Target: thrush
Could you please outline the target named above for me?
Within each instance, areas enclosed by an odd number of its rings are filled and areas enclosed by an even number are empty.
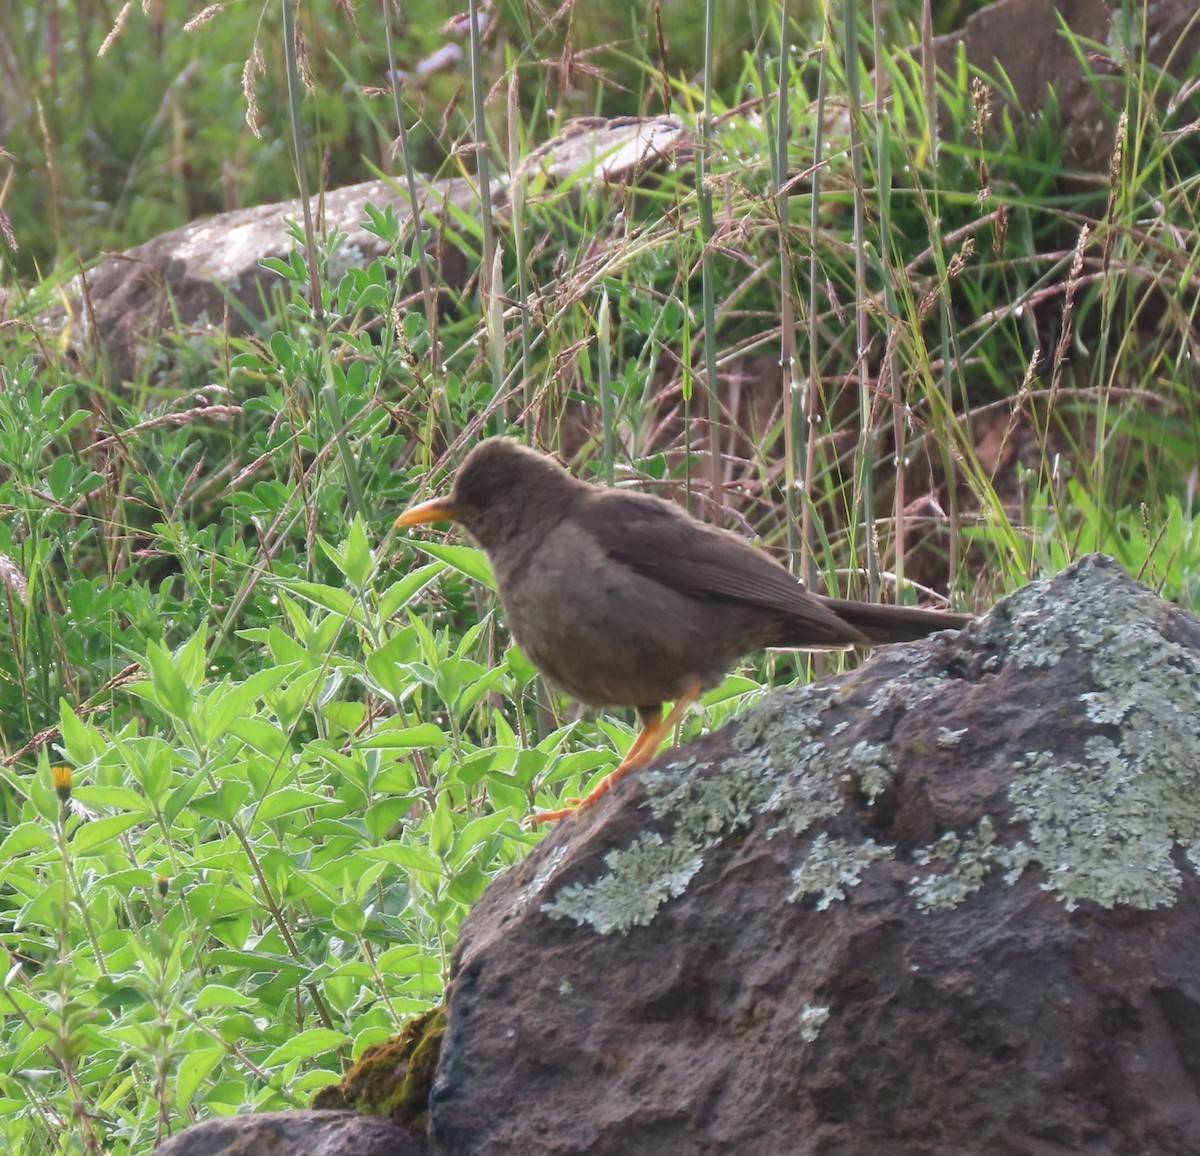
[[[578,806],[592,805],[626,774],[648,762],[691,705],[706,691],[718,685],[741,656],[767,648],[838,650],[913,640],[972,621],[969,615],[828,598],[809,591],[772,557],[737,534],[699,522],[674,503],[650,495],[600,487],[575,478],[551,458],[501,436],[483,441],[466,456],[448,495],[413,506],[397,519],[398,528],[451,521],[463,527],[488,556],[513,639],[547,681],[588,706],[633,706],[643,728],[620,764]],[[533,815],[534,823],[558,820],[576,808]],[[664,718],[664,703],[675,704]]]

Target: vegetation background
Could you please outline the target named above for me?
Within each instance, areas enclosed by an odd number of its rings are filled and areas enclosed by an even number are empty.
[[[147,1153],[169,1133],[211,1114],[303,1105],[356,1057],[441,998],[459,922],[489,881],[538,839],[520,821],[607,773],[633,738],[631,718],[580,715],[544,691],[496,617],[484,560],[459,538],[395,541],[388,528],[402,506],[443,486],[449,469],[483,433],[512,430],[604,481],[665,492],[779,550],[807,580],[844,594],[984,608],[1010,588],[1099,548],[1190,609],[1198,605],[1196,322],[1200,161],[1186,115],[1193,92],[1130,54],[1120,59],[1117,145],[1108,174],[1070,172],[1053,108],[1032,124],[1004,102],[1003,78],[926,73],[902,47],[964,19],[969,5],[737,2],[541,6],[536,0],[502,0],[473,37],[443,4],[130,5],[0,3],[5,242],[0,327],[0,723],[0,939],[8,956],[0,1002],[0,1143],[8,1153]],[[372,226],[394,242],[390,258],[332,275],[339,238],[298,234],[281,304],[244,339],[166,342],[135,380],[116,380],[43,321],[82,264],[210,212],[284,198],[382,173],[506,174],[579,115],[677,114],[698,142],[635,193],[596,181],[550,188],[506,214],[455,217],[449,232],[474,272],[465,287],[418,287],[412,231],[385,213]],[[684,734],[718,725],[769,684],[828,671],[831,659],[766,655],[710,694]],[[450,45],[447,69],[421,67]]]

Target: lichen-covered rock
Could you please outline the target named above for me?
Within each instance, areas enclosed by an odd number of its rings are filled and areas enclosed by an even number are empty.
[[[1185,1156],[1200,1150],[1200,622],[1130,580],[1115,564],[1095,557],[1019,592],[966,631],[883,651],[850,675],[771,696],[726,730],[663,758],[596,807],[561,825],[528,860],[492,886],[463,927],[449,1002],[449,1023],[430,1110],[434,1151],[467,1155],[736,1153],[740,1156],[1010,1156],[1059,1152]]]

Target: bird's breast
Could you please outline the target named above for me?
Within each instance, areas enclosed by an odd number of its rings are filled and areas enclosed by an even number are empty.
[[[520,564],[507,565],[503,558],[492,560],[512,636],[533,664],[552,683],[576,699],[591,705],[644,706],[675,699],[698,678],[706,688],[717,684],[742,652],[722,626],[710,603],[698,601],[610,558],[588,534],[567,522],[554,529]]]

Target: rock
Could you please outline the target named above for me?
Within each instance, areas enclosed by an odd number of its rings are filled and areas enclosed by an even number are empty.
[[[390,1121],[378,1116],[363,1116],[347,1111],[282,1111],[250,1114],[206,1121],[188,1128],[156,1149],[157,1156],[264,1156],[269,1153],[278,1156],[422,1156],[428,1149]]]
[[[211,216],[159,236],[134,249],[108,258],[69,285],[69,305],[42,319],[62,343],[103,356],[112,381],[125,380],[144,370],[148,358],[165,358],[162,333],[242,335],[250,331],[281,284],[279,274],[262,266],[263,258],[285,260],[297,246],[289,226],[303,217],[299,199]],[[586,118],[568,123],[558,135],[531,152],[521,167],[521,176],[542,186],[577,176],[585,188],[589,182],[629,182],[668,159],[690,139],[678,117]],[[402,223],[412,220],[412,207],[402,180],[373,180],[313,197],[310,205],[320,232],[341,234],[340,244],[328,255],[324,276],[335,285],[350,268],[363,268],[388,253],[389,243],[364,227],[368,206],[393,211]],[[419,208],[435,234],[431,255],[442,284],[460,288],[469,276],[464,256],[444,237],[441,222],[457,213],[478,214],[481,197],[475,183],[462,179],[436,181],[418,180]],[[509,183],[501,176],[492,182],[492,200],[497,213],[508,209]]]
[[[105,360],[110,381],[118,382],[171,361],[161,340],[166,332],[181,338],[227,333],[233,337],[249,333],[281,285],[280,275],[262,266],[263,258],[285,259],[297,247],[288,225],[301,217],[301,201],[295,200],[228,212],[189,223],[121,254],[108,257],[68,286],[70,306],[43,319],[49,328],[61,333],[60,340],[78,350],[96,352]],[[379,180],[339,189],[311,202],[329,231],[339,230],[344,238],[327,265],[327,275],[335,285],[350,267],[363,268],[387,252],[388,244],[362,227],[368,203],[381,210],[394,209],[402,221],[410,217],[407,198],[395,183]],[[478,198],[466,180],[449,180],[422,189],[423,210],[435,215],[451,206],[471,212]],[[439,259],[446,260],[455,251],[438,248]]]
[[[1048,107],[1053,88],[1068,162],[1092,172],[1105,172],[1113,145],[1118,112],[1125,106],[1123,69],[1135,71],[1150,64],[1185,80],[1190,63],[1200,51],[1200,23],[1196,19],[1196,0],[1156,0],[1152,4],[1137,5],[1131,17],[1123,0],[999,0],[970,16],[962,30],[936,39],[934,48],[939,68],[952,72],[960,48],[970,64],[992,77],[1003,77],[1014,109],[1022,116],[1036,116]],[[1174,120],[1166,128],[1183,128],[1198,112],[1185,103],[1174,109]],[[1087,76],[1080,54],[1090,59],[1088,66],[1098,83]],[[1172,88],[1167,84],[1159,90],[1164,106]],[[1127,26],[1136,38],[1135,43],[1123,43]]]
[[[431,1141],[439,1156],[622,1156],[729,1153],[745,1156],[1029,1156],[1080,1151],[1107,1156],[1197,1156],[1200,1138],[1200,622],[1131,581],[1115,563],[1094,556],[1018,592],[966,631],[883,651],[848,675],[771,695],[725,730],[663,757],[594,808],[561,824],[524,863],[494,883],[465,922],[454,963],[448,1026],[431,1101]]]

